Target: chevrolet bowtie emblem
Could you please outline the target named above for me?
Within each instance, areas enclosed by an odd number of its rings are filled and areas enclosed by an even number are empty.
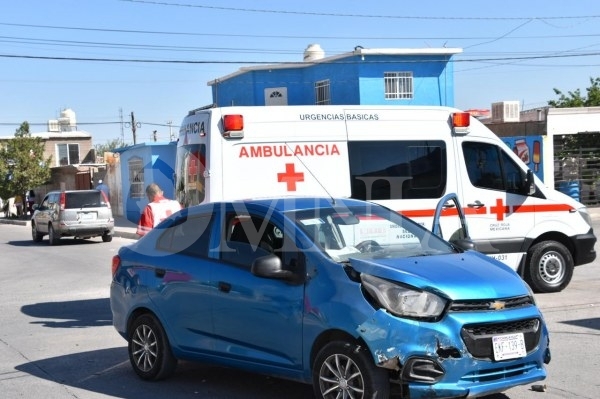
[[[505,308],[506,304],[504,301],[495,301],[491,303],[490,302],[489,308],[492,310],[501,310]]]

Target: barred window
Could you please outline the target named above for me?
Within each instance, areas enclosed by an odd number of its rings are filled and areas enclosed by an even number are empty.
[[[128,165],[129,179],[130,189],[129,194],[130,198],[144,198],[144,171],[142,159],[137,157],[133,157],[128,161]]]
[[[327,105],[331,104],[330,89],[330,80],[323,80],[315,83],[315,105]]]
[[[413,99],[413,77],[412,72],[384,72],[385,94],[385,99]]]

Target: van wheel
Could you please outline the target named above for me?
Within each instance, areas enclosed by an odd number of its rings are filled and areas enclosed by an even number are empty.
[[[102,237],[102,241],[105,242],[111,242],[113,237],[112,235],[108,234],[103,234]]]
[[[49,239],[49,244],[52,245],[56,245],[58,244],[60,240],[60,236],[56,234],[56,233],[52,225],[49,225],[48,231]]]
[[[135,319],[131,328],[128,341],[128,349],[130,361],[134,370],[138,376],[145,380],[159,380],[169,377],[174,371],[177,365],[177,359],[173,356],[167,336],[159,321],[152,314],[143,314]]]
[[[532,246],[528,252],[528,259],[527,263],[528,267],[525,274],[525,279],[530,285],[535,292],[544,293],[558,292],[564,289],[570,282],[573,274],[574,262],[571,254],[563,244],[555,241],[543,241]]]
[[[357,399],[376,398],[390,398],[390,388],[389,375],[387,370],[376,366],[372,357],[366,348],[343,341],[333,341],[322,348],[316,357],[313,367],[313,387],[316,398],[326,399],[341,398],[353,398]]]
[[[31,228],[32,238],[34,242],[38,242],[42,241],[43,237],[43,234],[40,234],[37,230],[36,224],[35,223],[31,223]]]

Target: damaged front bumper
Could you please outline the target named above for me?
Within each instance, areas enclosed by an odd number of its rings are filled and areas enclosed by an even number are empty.
[[[358,327],[357,331],[370,349],[376,364],[393,371],[399,383],[406,387],[410,393],[410,398],[454,397],[475,397],[504,391],[510,388],[546,379],[545,363],[550,361],[549,339],[547,329],[537,308],[533,307],[495,312],[464,312],[449,313],[439,322],[429,322],[398,318],[382,310],[376,311],[370,319]],[[526,355],[520,358],[495,361],[491,337],[522,332],[526,346]]]

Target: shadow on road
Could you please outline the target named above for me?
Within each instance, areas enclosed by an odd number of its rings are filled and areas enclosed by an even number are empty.
[[[27,305],[21,307],[21,312],[26,315],[39,319],[49,319],[47,320],[33,321],[32,324],[41,324],[45,327],[56,328],[79,328],[105,326],[112,325],[112,316],[110,308],[110,303],[108,298],[93,299],[58,302],[50,302]]]
[[[587,318],[589,319],[571,320],[562,322],[563,324],[574,325],[572,326],[583,327],[593,329],[600,330],[600,318]]]
[[[181,361],[174,376],[166,380],[158,382],[149,382],[141,380],[132,370],[128,360],[126,347],[120,347],[72,354],[25,363],[15,367],[21,372],[66,386],[114,397],[129,399],[143,398],[148,399],[174,399],[195,397],[217,399],[233,398],[248,399],[303,399],[314,398],[311,386],[241,371]]]

